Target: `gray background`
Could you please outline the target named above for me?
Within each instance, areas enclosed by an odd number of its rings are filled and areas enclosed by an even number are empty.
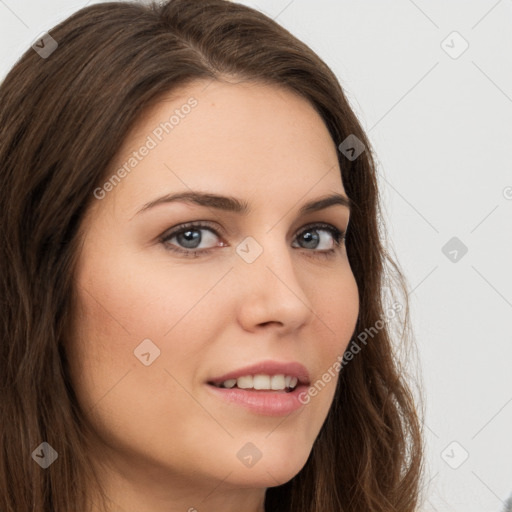
[[[390,245],[408,279],[414,332],[417,342],[426,400],[427,484],[423,511],[499,512],[512,489],[512,273],[512,170],[510,153],[512,144],[512,0],[466,1],[352,1],[261,0],[243,2],[268,14],[313,48],[328,63],[339,78],[376,151]],[[0,0],[1,78],[37,36],[82,7],[87,1],[53,0]],[[455,236],[455,245],[442,248]],[[469,250],[462,256],[461,243]]]

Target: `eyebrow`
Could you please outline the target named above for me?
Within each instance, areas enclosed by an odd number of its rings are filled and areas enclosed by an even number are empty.
[[[251,209],[248,203],[231,196],[226,196],[210,193],[205,193],[193,191],[169,194],[156,199],[146,204],[138,211],[136,215],[148,210],[160,204],[176,202],[184,202],[244,215],[250,214]],[[338,193],[334,193],[316,199],[305,204],[299,209],[299,214],[302,215],[324,209],[334,205],[341,205],[345,207],[350,211],[353,203],[347,196]]]

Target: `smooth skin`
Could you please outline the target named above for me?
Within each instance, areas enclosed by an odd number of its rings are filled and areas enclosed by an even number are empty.
[[[333,400],[338,374],[308,404],[284,417],[258,414],[213,396],[205,382],[228,372],[263,360],[296,361],[306,365],[314,384],[344,352],[354,332],[359,310],[358,291],[343,240],[338,248],[334,235],[322,228],[307,228],[315,222],[327,223],[342,232],[348,228],[350,210],[341,204],[298,216],[301,205],[334,192],[345,195],[335,144],[319,115],[307,101],[287,89],[255,82],[200,81],[169,94],[145,113],[125,141],[111,169],[113,175],[159,126],[193,97],[198,104],[159,142],[140,162],[87,211],[82,227],[83,243],[75,278],[77,299],[68,351],[74,389],[96,433],[95,460],[114,512],[264,512],[265,489],[290,481],[304,466]],[[167,194],[193,190],[230,196],[247,202],[251,210],[247,215],[182,202],[162,203],[139,212],[147,204]],[[250,264],[235,251],[248,236],[264,251]],[[262,454],[260,461],[248,468],[236,455],[246,443],[253,443]],[[147,338],[161,353],[147,366],[133,352]],[[192,234],[161,238],[185,222],[209,221],[214,228],[194,228]],[[170,249],[199,251],[193,258]]]

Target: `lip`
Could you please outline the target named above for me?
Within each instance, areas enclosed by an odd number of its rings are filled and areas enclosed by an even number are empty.
[[[281,391],[252,390],[233,388],[219,388],[207,383],[206,387],[208,391],[221,400],[240,406],[250,411],[259,415],[272,416],[279,416],[288,415],[306,404],[299,399],[301,393],[307,391],[308,386],[304,384],[298,384],[294,390],[289,392]]]
[[[219,384],[230,379],[236,379],[243,376],[263,374],[271,376],[281,374],[292,376],[298,379],[298,387],[302,384],[308,385],[310,381],[310,377],[308,371],[305,366],[297,362],[282,362],[267,360],[229,372],[221,376],[210,379],[207,383]]]
[[[221,376],[210,379],[206,384],[206,388],[216,397],[224,401],[238,405],[256,414],[270,416],[280,416],[289,414],[305,404],[299,400],[300,394],[307,390],[310,382],[310,376],[305,366],[297,362],[282,362],[267,360],[229,372]],[[213,384],[220,384],[226,380],[249,375],[257,375],[262,374],[271,376],[281,374],[298,378],[297,386],[292,391],[276,390],[262,390],[231,388],[219,388]]]

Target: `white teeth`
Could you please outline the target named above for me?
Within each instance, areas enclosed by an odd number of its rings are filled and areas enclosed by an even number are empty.
[[[243,376],[236,379],[229,379],[223,382],[219,387],[232,388],[236,386],[241,389],[272,390],[284,390],[288,388],[293,389],[297,386],[298,380],[296,377],[286,376],[282,374],[272,376],[261,374],[250,376]]]
[[[253,385],[254,389],[271,389],[270,384],[270,377],[267,375],[255,375],[253,378]]]
[[[285,376],[281,374],[279,375],[274,375],[271,379],[271,389],[274,390],[281,390],[285,389]]]
[[[237,383],[237,379],[231,379],[224,381],[223,386],[227,388],[231,388],[235,386]]]
[[[241,388],[242,389],[246,389],[253,388],[253,377],[251,376],[243,376],[245,377],[240,377],[237,379],[237,387]]]

